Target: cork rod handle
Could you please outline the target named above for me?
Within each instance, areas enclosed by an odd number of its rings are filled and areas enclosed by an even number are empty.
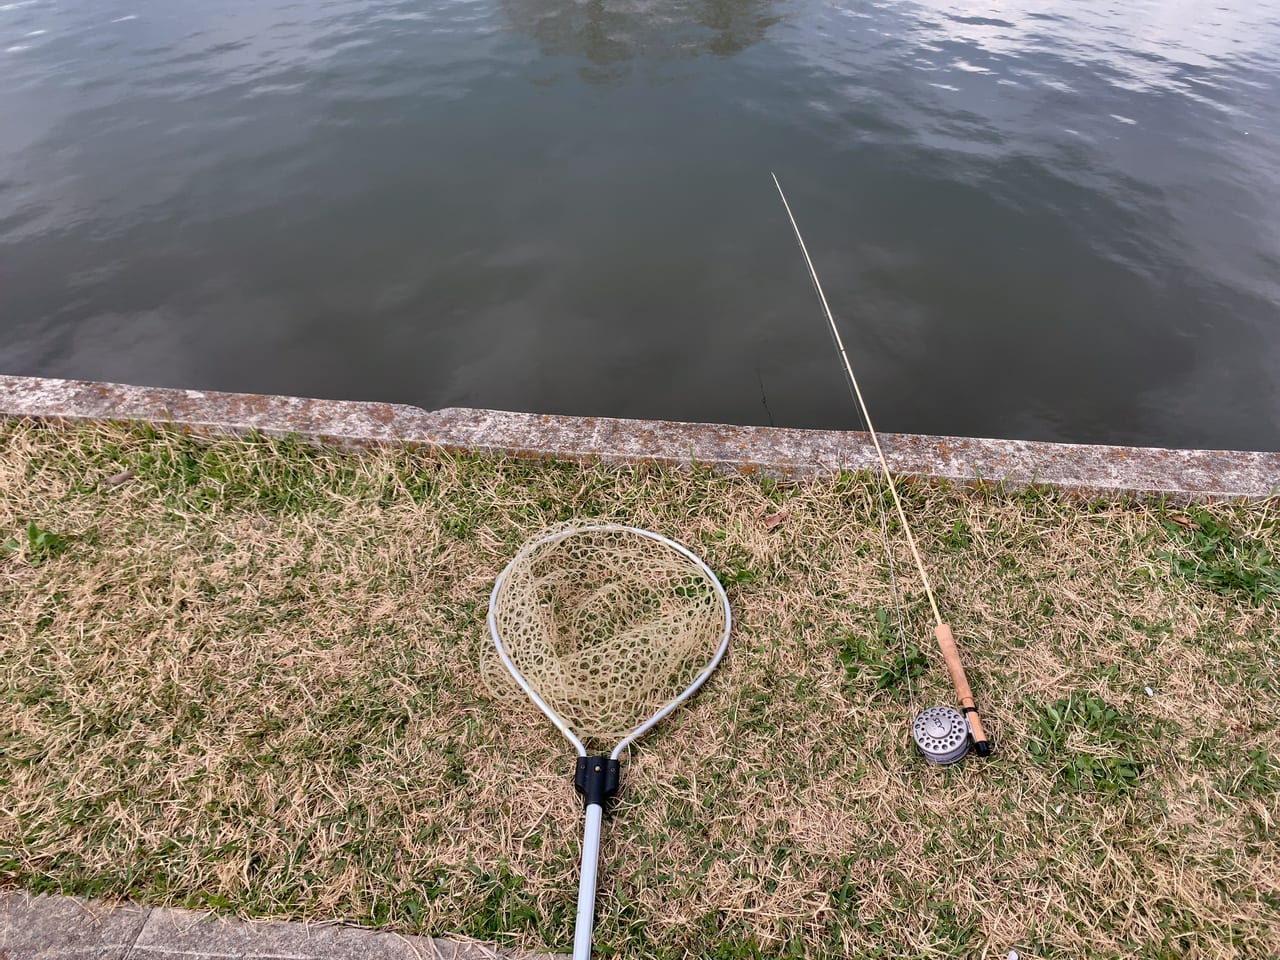
[[[951,629],[948,624],[940,622],[935,629],[935,635],[943,655],[946,666],[970,730],[974,743],[975,752],[984,757],[990,754],[991,746],[985,733],[960,657]]]

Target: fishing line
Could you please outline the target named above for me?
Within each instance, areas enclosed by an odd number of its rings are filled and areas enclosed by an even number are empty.
[[[776,426],[768,404],[762,377],[759,368],[756,368],[755,371],[760,388],[761,394],[761,403],[766,413],[771,427]]]
[[[990,755],[991,745],[983,728],[949,625],[942,618],[934,592],[882,448],[838,328],[798,225],[776,174],[771,174],[791,224],[831,331],[860,415],[873,444],[935,621],[935,635],[961,705],[961,712],[945,707],[930,708],[918,716],[913,725],[913,737],[926,758],[942,764],[960,759],[968,750],[970,743],[980,756]],[[904,658],[904,669],[910,683],[905,634],[902,628],[892,556],[892,551],[888,549],[887,523],[881,495],[883,529],[894,589],[894,600],[899,622]]]

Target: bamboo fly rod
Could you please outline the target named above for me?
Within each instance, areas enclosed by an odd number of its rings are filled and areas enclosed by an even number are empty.
[[[839,355],[880,463],[908,545],[925,590],[935,622],[934,632],[961,707],[975,751],[980,756],[990,756],[991,749],[965,673],[951,628],[942,618],[935,595],[896,487],[894,477],[888,465],[838,328],[799,228],[776,174],[771,174],[792,226],[835,341]]]

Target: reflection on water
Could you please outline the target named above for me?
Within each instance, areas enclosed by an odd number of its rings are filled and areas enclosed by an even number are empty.
[[[618,2],[592,0],[503,0],[503,11],[515,30],[536,39],[543,56],[581,55],[594,68],[607,68],[638,57],[662,59],[694,56],[705,53],[729,57],[762,40],[768,27],[777,21],[775,0],[625,0]],[[615,72],[583,68],[584,80],[615,77]]]
[[[1280,21],[1264,4],[1083,0],[1050,8],[1030,0],[476,0],[433,4],[414,0],[226,0],[214,5],[0,1],[0,370],[157,384],[590,414],[848,427],[854,415],[768,172],[782,175],[879,424],[886,430],[1201,446],[1280,448]]]

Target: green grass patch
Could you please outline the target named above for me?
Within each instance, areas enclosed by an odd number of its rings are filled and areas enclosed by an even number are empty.
[[[1280,559],[1272,542],[1234,530],[1230,520],[1205,509],[1192,509],[1183,514],[1175,514],[1161,521],[1168,546],[1157,554],[1160,559],[1167,562],[1172,573],[1215,592],[1242,597],[1256,604],[1275,604],[1280,601]],[[1274,535],[1274,521],[1270,521],[1271,531]]]
[[[1144,763],[1135,753],[1144,739],[1137,732],[1134,720],[1121,714],[1100,698],[1085,694],[1076,694],[1039,707],[1029,705],[1036,720],[1037,736],[1028,741],[1027,748],[1033,758],[1051,769],[1061,782],[1075,790],[1093,790],[1115,794],[1126,794],[1138,789]]]
[[[837,657],[848,673],[850,682],[856,687],[864,687],[906,695],[909,681],[921,677],[928,665],[928,659],[916,644],[904,642],[890,611],[882,608],[876,611],[874,621],[875,633],[871,635],[856,634],[840,638]]]
[[[22,533],[0,542],[0,557],[20,557],[33,566],[39,566],[62,555],[71,545],[74,538],[43,529],[35,521],[28,521]]]

